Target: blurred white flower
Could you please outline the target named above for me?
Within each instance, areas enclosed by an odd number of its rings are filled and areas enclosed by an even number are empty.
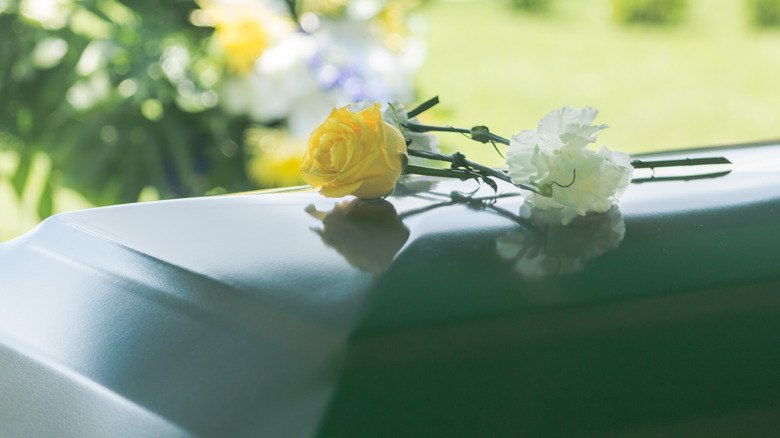
[[[246,113],[254,120],[261,123],[268,124],[284,119],[288,119],[288,127],[293,135],[304,137],[325,118],[333,106],[334,96],[321,89],[309,65],[309,60],[317,50],[316,42],[312,37],[302,34],[295,34],[283,39],[276,45],[268,49],[257,62],[253,73],[245,76],[231,78],[226,82],[223,92],[224,97],[223,102],[228,111],[239,114]]]
[[[87,78],[80,79],[66,91],[66,100],[78,111],[85,111],[90,109],[99,102],[108,97],[111,91],[110,79],[108,75],[105,71],[99,71]]]
[[[108,61],[108,53],[111,48],[109,42],[105,40],[94,40],[88,44],[82,53],[76,66],[76,72],[82,76],[88,76],[100,70],[102,71],[105,67]]]
[[[240,74],[226,75],[223,81],[219,100],[230,113],[248,115],[253,121],[268,125],[284,122],[291,135],[303,139],[324,120],[332,109],[365,99],[380,102],[399,100],[408,101],[414,98],[413,75],[423,62],[424,50],[421,40],[399,34],[399,23],[389,26],[388,14],[403,25],[406,9],[393,9],[397,14],[386,13],[391,2],[384,0],[363,0],[357,3],[344,0],[310,0],[299,5],[300,27],[296,32],[277,32],[275,38],[256,38],[256,44],[246,44],[246,31],[236,34],[235,59],[251,69],[241,69]],[[204,9],[191,17],[193,23],[218,27],[220,15],[214,11],[231,11],[245,21],[257,20],[254,15],[241,13],[242,9],[229,9],[241,5],[245,8],[259,5],[279,13],[278,3],[287,6],[280,0],[264,3],[259,0],[197,0]],[[430,150],[436,146],[435,138],[423,135],[414,135],[415,147]],[[262,23],[266,31],[269,20]],[[391,40],[400,44],[388,45]]]
[[[534,185],[551,197],[532,194],[529,199],[537,209],[561,208],[561,222],[566,224],[578,215],[583,215],[589,211],[602,212],[609,210],[622,194],[630,181],[633,168],[626,153],[611,151],[604,146],[597,152],[587,148],[589,144],[595,142],[599,132],[608,126],[591,124],[599,111],[589,106],[583,109],[564,107],[553,111],[540,120],[537,131],[524,131],[512,137],[507,155],[509,174],[513,182]]]
[[[54,37],[48,37],[38,42],[32,54],[33,56],[33,62],[38,68],[45,69],[51,68],[59,64],[59,63],[67,52],[68,48],[68,45],[66,41],[60,38]]]
[[[45,29],[59,29],[65,26],[70,18],[73,7],[73,0],[22,0],[19,6],[21,14],[25,17],[38,23]]]
[[[379,14],[386,2],[377,0],[352,0],[347,3],[347,14],[351,17],[358,20],[367,20],[372,18]]]
[[[387,47],[376,33],[370,21],[345,18],[333,19],[322,17],[318,31],[311,35],[317,40],[318,51],[311,61],[311,65],[322,88],[328,90],[337,90],[343,102],[349,103],[365,99],[377,101],[385,101],[396,99],[407,101],[414,97],[412,77],[418,66],[412,65],[405,56],[405,52],[398,53]]]

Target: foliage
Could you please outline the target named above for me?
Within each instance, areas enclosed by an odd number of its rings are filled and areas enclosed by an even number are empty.
[[[423,61],[418,39],[411,37],[404,18],[417,0],[181,0],[174,2],[115,0],[0,0],[0,139],[0,214],[24,211],[25,225],[62,210],[61,198],[78,199],[70,206],[105,205],[142,200],[242,191],[260,187],[302,183],[298,166],[306,135],[333,107],[370,97],[385,101],[414,95],[410,77]],[[0,223],[0,235],[8,234],[8,227]]]
[[[757,26],[762,27],[775,27],[780,26],[780,0],[749,0],[752,22]]]
[[[549,10],[552,4],[552,0],[511,0],[511,5],[516,8],[522,10],[530,12],[544,12]]]
[[[49,178],[38,210],[42,218],[51,213],[52,196],[56,183],[73,188],[96,204],[136,201],[144,187],[152,186],[164,197],[200,195],[217,186],[232,190],[242,190],[250,187],[244,171],[245,158],[238,146],[247,121],[223,116],[212,87],[219,78],[220,70],[210,60],[206,38],[213,30],[194,26],[187,19],[197,6],[191,1],[174,2],[95,0],[75,2],[51,2],[63,8],[47,16],[42,10],[25,12],[25,2],[12,2],[0,16],[0,101],[0,131],[4,137],[2,147],[11,148],[18,154],[19,163],[12,179],[19,194],[27,180],[33,159],[41,150],[50,156],[53,173],[62,179]]]
[[[612,0],[614,15],[615,19],[620,22],[627,23],[668,24],[681,21],[686,10],[687,4],[687,0]]]

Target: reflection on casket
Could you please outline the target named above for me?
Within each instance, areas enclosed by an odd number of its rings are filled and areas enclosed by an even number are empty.
[[[95,209],[55,216],[25,236],[0,246],[0,435],[25,437],[182,436],[278,437],[455,436],[770,436],[780,429],[780,180],[780,145],[766,144],[652,155],[642,160],[724,156],[733,164],[696,175],[640,173],[613,216],[579,218],[580,228],[557,227],[528,211],[511,187],[502,185],[498,194],[471,181],[408,180],[384,203],[368,207],[327,199],[306,190],[170,201]]]

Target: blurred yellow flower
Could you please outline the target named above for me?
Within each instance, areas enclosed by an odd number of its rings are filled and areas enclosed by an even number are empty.
[[[225,50],[227,57],[228,66],[235,71],[242,74],[249,72],[252,68],[256,59],[261,55],[268,45],[268,35],[259,22],[250,17],[235,17],[234,21],[224,21],[217,24],[216,29],[216,39]]]
[[[207,25],[215,28],[215,38],[220,47],[224,50],[228,69],[239,74],[245,74],[251,71],[255,62],[271,44],[277,35],[290,27],[289,19],[276,15],[258,4],[249,2],[230,4],[221,4],[211,1],[199,1],[202,10],[193,14],[192,21],[198,25]]]
[[[246,140],[256,148],[254,156],[249,162],[248,171],[252,179],[262,187],[266,188],[295,186],[306,184],[300,173],[301,155],[306,146],[303,141],[287,135],[282,131],[264,128],[250,129]]]
[[[384,43],[390,49],[399,53],[403,48],[404,42],[404,38],[407,34],[406,17],[409,10],[417,2],[411,2],[407,0],[394,0],[387,3],[383,9],[377,14],[376,19],[379,25],[382,30]]]

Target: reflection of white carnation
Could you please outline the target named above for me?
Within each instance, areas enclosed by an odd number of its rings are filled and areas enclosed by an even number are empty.
[[[598,134],[607,125],[591,125],[598,111],[590,106],[583,109],[564,107],[553,111],[540,120],[537,131],[524,131],[512,137],[507,155],[509,174],[513,182],[538,185],[542,190],[550,189],[553,194],[549,197],[534,194],[530,199],[535,207],[543,209],[552,208],[563,208],[561,219],[565,225],[577,215],[584,215],[587,211],[606,212],[617,200],[630,182],[632,170],[627,154],[611,151],[604,147],[598,152],[588,149],[588,144],[595,142]]]
[[[581,271],[588,261],[610,250],[617,248],[625,235],[625,225],[618,207],[613,207],[606,212],[578,217],[567,225],[561,225],[560,209],[547,210],[531,209],[525,204],[520,216],[529,219],[529,226],[509,233],[497,239],[497,251],[500,257],[506,260],[514,261],[515,270],[522,275],[529,277],[540,277],[552,275],[564,275]]]

